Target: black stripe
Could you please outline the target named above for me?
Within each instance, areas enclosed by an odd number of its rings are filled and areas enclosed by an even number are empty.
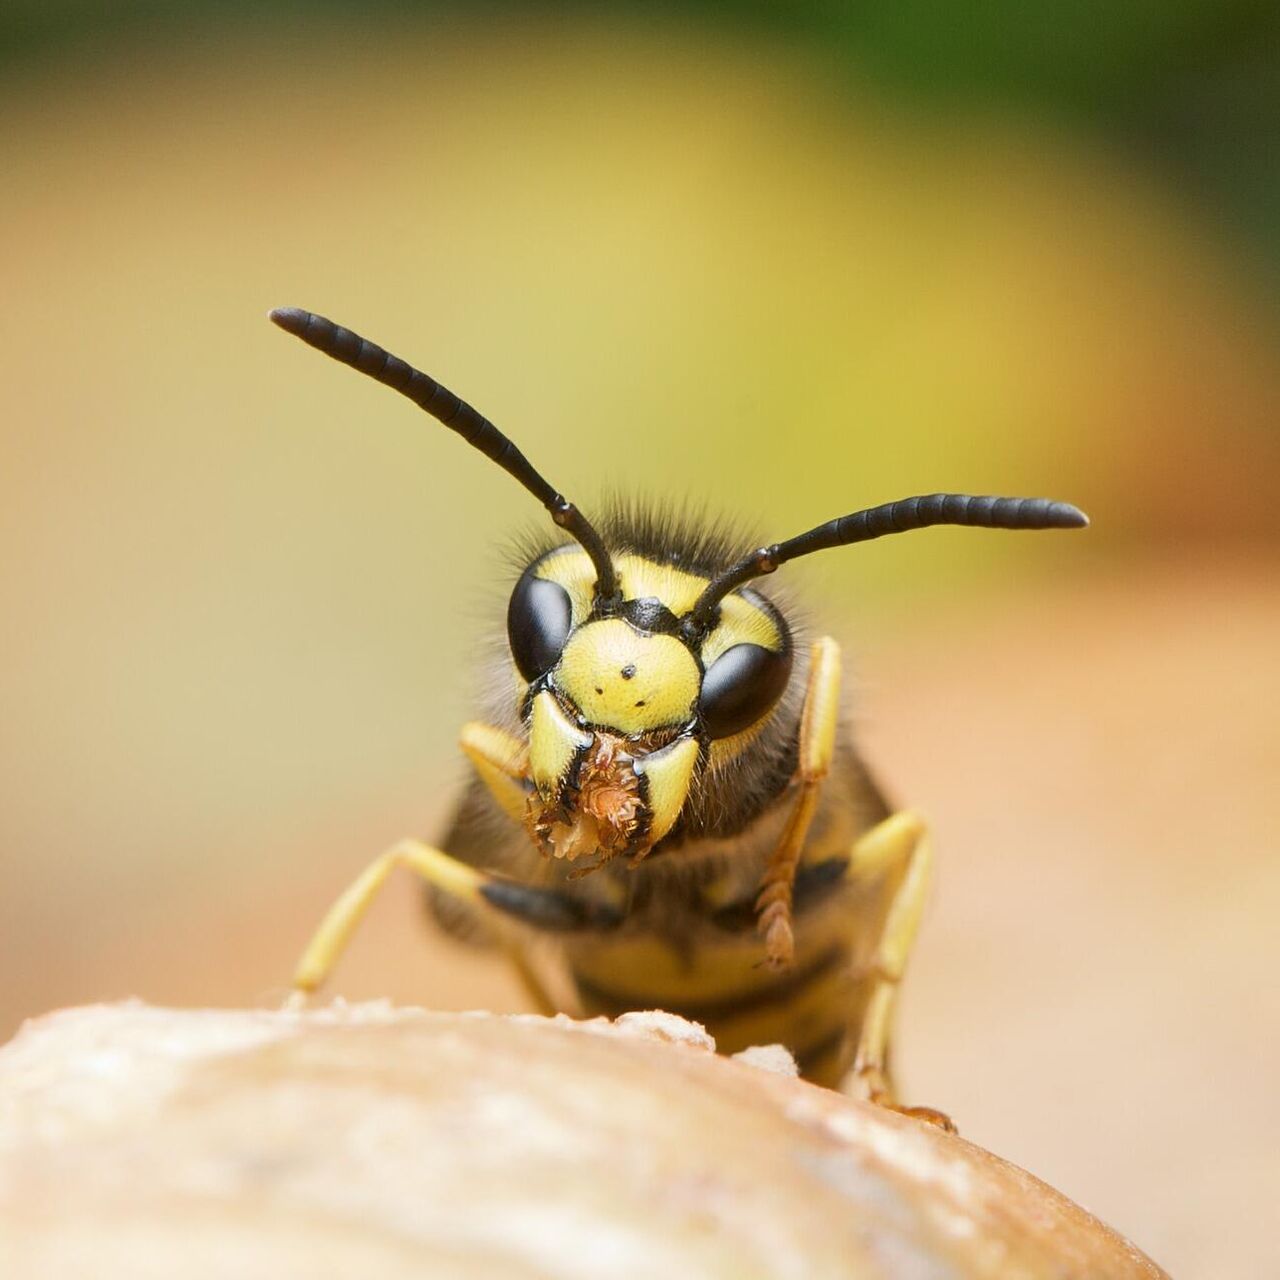
[[[482,884],[479,890],[482,897],[493,907],[538,928],[553,932],[567,932],[581,930],[609,931],[622,923],[623,915],[607,905],[574,897],[562,891],[533,886],[518,882],[494,878]]]
[[[659,997],[629,996],[601,986],[575,972],[573,978],[580,994],[591,1003],[611,1012],[612,1016],[633,1010],[658,1007],[702,1024],[714,1024],[741,1014],[788,1003],[812,983],[848,961],[845,945],[837,943],[803,967],[791,971],[764,985],[718,997],[695,1001],[668,1003]]]
[[[849,864],[849,856],[839,856],[817,863],[803,864],[797,869],[792,892],[792,904],[793,916],[798,916],[824,901],[843,883]],[[754,896],[717,909],[712,917],[716,925],[728,932],[738,933],[750,931],[756,927],[757,914]]]
[[[793,1055],[802,1076],[807,1077],[817,1064],[840,1048],[849,1032],[848,1025],[841,1024],[815,1041],[799,1049],[793,1050]]]

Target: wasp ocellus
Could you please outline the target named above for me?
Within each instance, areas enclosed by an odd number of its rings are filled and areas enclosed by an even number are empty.
[[[785,607],[757,584],[791,560],[814,552],[938,524],[1017,530],[1084,527],[1088,520],[1074,505],[1042,499],[930,494],[854,512],[755,550],[700,521],[618,504],[595,524],[552,487],[498,428],[441,384],[360,336],[306,310],[280,309],[270,318],[304,342],[401,393],[507,471],[545,507],[552,521],[517,566],[506,615],[507,658],[490,679],[486,719],[463,726],[460,743],[475,772],[440,845],[405,839],[373,861],[333,906],[306,949],[293,980],[297,992],[312,992],[325,980],[357,923],[393,868],[405,867],[426,881],[435,915],[448,929],[502,944],[540,1009],[592,1016],[661,1007],[706,1025],[725,1054],[772,1042],[790,1048],[804,1076],[895,1106],[887,1056],[895,998],[920,917],[932,862],[929,835],[919,816],[892,808],[855,749],[840,703],[840,649],[825,635],[805,642]],[[553,939],[563,982],[535,965],[537,939]]]

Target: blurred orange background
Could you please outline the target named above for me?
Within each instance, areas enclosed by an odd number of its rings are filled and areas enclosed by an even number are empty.
[[[1114,1224],[1179,1277],[1280,1274],[1271,1221],[1280,1173],[1280,829],[1274,779],[1279,760],[1280,333],[1275,268],[1243,216],[1124,135],[1001,94],[929,94],[867,58],[822,56],[792,32],[721,16],[539,9],[382,11],[377,21],[188,18],[0,49],[1,580],[7,605],[0,670],[0,1030],[56,1005],[136,995],[156,1002],[242,1004],[279,999],[307,931],[345,880],[398,834],[438,832],[463,774],[453,739],[473,700],[469,655],[503,608],[506,538],[538,513],[509,481],[424,418],[272,330],[264,312],[281,303],[317,308],[421,364],[494,418],[587,511],[606,488],[699,497],[780,537],[857,506],[933,489],[1042,493],[1080,503],[1095,519],[1087,535],[1037,537],[939,531],[818,558],[793,571],[812,615],[847,644],[863,746],[894,794],[934,820],[941,872],[906,991],[897,1056],[907,1098],[951,1111],[966,1136],[1029,1168]],[[394,883],[353,946],[336,990],[448,1007],[519,1008],[517,988],[494,964],[431,935],[411,883]]]

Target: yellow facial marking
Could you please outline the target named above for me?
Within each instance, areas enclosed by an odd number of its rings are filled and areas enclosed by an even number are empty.
[[[530,776],[544,797],[549,797],[559,789],[577,752],[590,745],[592,738],[569,721],[550,692],[543,691],[533,701],[530,731],[529,760]]]
[[[625,599],[658,598],[678,617],[689,611],[707,584],[707,579],[670,565],[657,563],[631,553],[622,553],[613,557],[619,585]],[[574,623],[584,621],[590,609],[595,570],[587,554],[574,546],[547,555],[537,569],[538,576],[559,583],[570,595]]]
[[[624,554],[616,557],[616,567],[620,586],[625,598],[632,599],[657,597],[678,617],[690,611],[708,583],[706,578],[667,564],[660,564],[632,554]]]
[[[538,577],[558,584],[565,589],[570,598],[571,608],[571,620],[574,626],[580,625],[590,613],[595,577],[595,569],[586,553],[576,546],[572,545],[550,553],[538,565],[536,571]]]
[[[628,552],[613,557],[620,585],[625,599],[658,598],[677,618],[686,615],[708,583],[706,578],[670,565],[660,564]],[[720,601],[721,621],[703,642],[701,656],[704,668],[737,643],[751,643],[777,651],[783,642],[774,618],[765,610],[734,592]],[[574,546],[548,555],[537,567],[538,576],[560,584],[570,595],[573,625],[584,623],[590,611],[595,572],[587,554]]]
[[[637,760],[634,769],[647,780],[648,805],[651,813],[649,840],[655,843],[669,832],[684,805],[699,752],[697,739],[681,738],[661,749]]]
[[[701,656],[704,667],[708,667],[729,648],[741,643],[752,643],[777,652],[782,646],[782,639],[775,620],[760,607],[736,594],[730,594],[720,601],[721,618],[719,623],[703,642]]]
[[[623,594],[627,600],[642,600],[651,595],[660,600],[679,618],[685,616],[708,583],[704,576],[626,552],[612,558]],[[776,623],[766,611],[733,592],[721,601],[721,622],[703,644],[703,666],[709,667],[724,651],[737,644],[757,644],[766,649],[779,649],[783,642]],[[538,565],[538,576],[561,585],[568,593],[575,627],[585,621],[591,611],[591,590],[595,583],[595,569],[585,551],[575,547],[567,547],[551,554]]]
[[[552,675],[556,685],[574,704],[589,723],[611,727],[626,736],[662,727],[683,724],[692,718],[701,683],[696,663],[686,647],[670,635],[641,635],[624,620],[616,618],[587,623],[572,634]]]
[[[712,741],[710,745],[709,766],[713,771],[733,760],[743,752],[759,734],[766,720],[761,721],[730,737]]]

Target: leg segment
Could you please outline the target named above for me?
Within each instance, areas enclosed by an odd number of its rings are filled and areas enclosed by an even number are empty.
[[[617,924],[621,918],[593,904],[584,904],[557,889],[543,888],[500,879],[459,861],[441,851],[416,840],[408,839],[398,842],[372,862],[330,908],[308,944],[296,968],[293,983],[295,992],[304,996],[320,987],[326,980],[362,918],[394,869],[404,867],[449,896],[543,930],[607,929]],[[540,1005],[552,1006],[532,975],[519,939],[504,931],[501,938],[526,987],[532,989]]]
[[[293,984],[295,991],[309,994],[323,984],[360,921],[394,869],[402,866],[413,871],[428,883],[459,899],[472,903],[481,903],[480,888],[487,878],[484,874],[419,841],[407,839],[399,842],[374,860],[331,906],[310,940],[295,970]]]
[[[467,906],[489,911],[542,931],[609,930],[621,922],[621,913],[607,906],[577,898],[561,890],[531,885],[491,875],[419,841],[408,838],[397,843],[372,862],[330,908],[308,944],[296,968],[293,982],[295,998],[303,998],[324,984],[362,918],[394,869],[401,866],[415,873],[436,890]],[[462,728],[460,744],[496,803],[517,822],[524,821],[528,791],[526,745],[500,729],[473,721]],[[522,940],[507,929],[499,931],[499,939],[525,988],[541,1011],[551,1013],[557,1008],[531,966]]]
[[[932,851],[928,830],[920,817],[906,812],[893,814],[864,835],[855,845],[850,862],[850,876],[871,879],[901,869],[901,878],[893,897],[872,962],[873,986],[860,1031],[853,1065],[844,1088],[879,1103],[951,1129],[951,1121],[942,1113],[929,1108],[908,1108],[897,1105],[888,1073],[888,1053],[897,992],[922,915],[932,870]]]
[[[460,734],[460,745],[497,804],[517,822],[524,823],[528,792],[528,749],[524,743],[501,730],[474,720],[464,725]]]
[[[509,866],[508,858],[497,849],[489,852],[488,841],[478,834],[504,825],[496,816],[501,813],[515,825],[505,835],[507,841],[523,845],[522,827],[525,820],[529,786],[525,779],[526,745],[502,730],[480,722],[468,722],[459,733],[459,747],[472,766],[473,778],[454,813],[448,848],[459,860],[478,867]],[[445,932],[472,945],[492,947],[502,942],[489,915],[461,898],[428,885],[424,899],[435,921]]]
[[[817,805],[819,789],[831,766],[839,710],[840,654],[836,641],[825,637],[815,641],[801,721],[797,778],[800,793],[782,836],[767,865],[756,902],[757,927],[765,942],[765,964],[774,969],[789,967],[794,961],[794,939],[792,927],[793,887],[803,848]]]

